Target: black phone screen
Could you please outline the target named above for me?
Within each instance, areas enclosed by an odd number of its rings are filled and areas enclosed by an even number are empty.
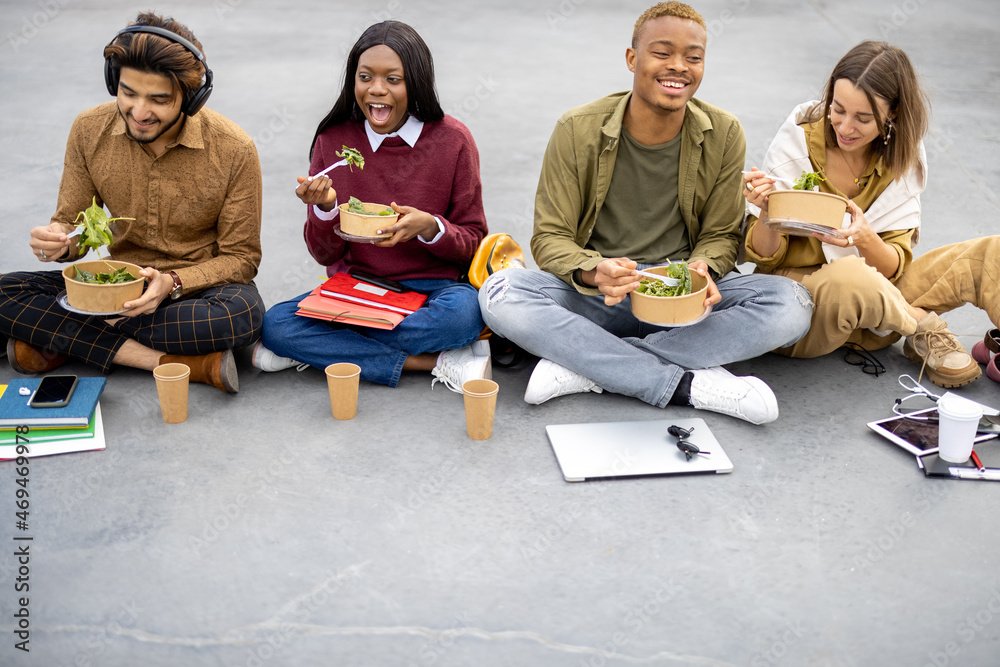
[[[68,403],[77,383],[78,378],[74,375],[54,375],[42,378],[36,391],[28,403],[33,407],[58,407]]]
[[[401,293],[410,291],[410,289],[397,282],[392,280],[360,271],[352,270],[348,274],[353,278],[394,292]]]

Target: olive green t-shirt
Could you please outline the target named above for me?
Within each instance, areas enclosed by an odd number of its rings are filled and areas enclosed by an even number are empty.
[[[681,216],[677,194],[678,188],[681,135],[663,144],[648,146],[638,143],[623,127],[611,181],[603,206],[598,214],[588,246],[605,257],[624,257],[646,264],[659,264],[671,260],[687,259],[691,252],[687,229]]]

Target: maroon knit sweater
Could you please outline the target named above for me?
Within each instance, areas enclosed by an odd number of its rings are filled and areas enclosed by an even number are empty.
[[[345,145],[359,150],[364,157],[364,169],[340,167],[330,173],[340,205],[353,196],[364,202],[410,206],[440,218],[446,231],[437,242],[429,245],[416,238],[389,248],[345,241],[333,232],[334,225],[339,223],[339,216],[331,221],[320,220],[309,205],[304,235],[309,253],[332,274],[340,270],[354,268],[395,280],[440,278],[456,280],[467,272],[471,260],[487,230],[483,205],[478,151],[469,130],[453,117],[447,116],[441,121],[425,123],[415,146],[411,148],[400,137],[386,137],[377,152],[373,153],[362,122],[351,121],[329,128],[317,138],[309,173],[313,174],[340,160],[335,154]]]

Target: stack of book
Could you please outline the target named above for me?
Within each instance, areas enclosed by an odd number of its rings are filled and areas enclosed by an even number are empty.
[[[29,457],[46,456],[71,452],[103,450],[106,446],[99,400],[106,384],[106,377],[80,377],[67,406],[38,408],[29,406],[28,401],[40,382],[40,378],[14,379],[7,385],[0,385],[0,460],[10,460],[18,457],[17,444],[27,445],[28,452],[19,455]],[[21,426],[28,426],[27,433],[16,431]],[[28,392],[22,393],[21,388],[26,388]]]
[[[426,300],[426,295],[411,291],[396,292],[356,279],[345,273],[337,273],[311,292],[308,296],[299,302],[297,314],[311,318],[388,330],[398,325],[404,317],[421,307]]]

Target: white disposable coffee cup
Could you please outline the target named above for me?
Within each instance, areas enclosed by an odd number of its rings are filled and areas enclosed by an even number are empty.
[[[979,421],[983,413],[982,406],[954,394],[947,394],[937,401],[939,420],[939,457],[947,462],[964,463],[970,458]]]

